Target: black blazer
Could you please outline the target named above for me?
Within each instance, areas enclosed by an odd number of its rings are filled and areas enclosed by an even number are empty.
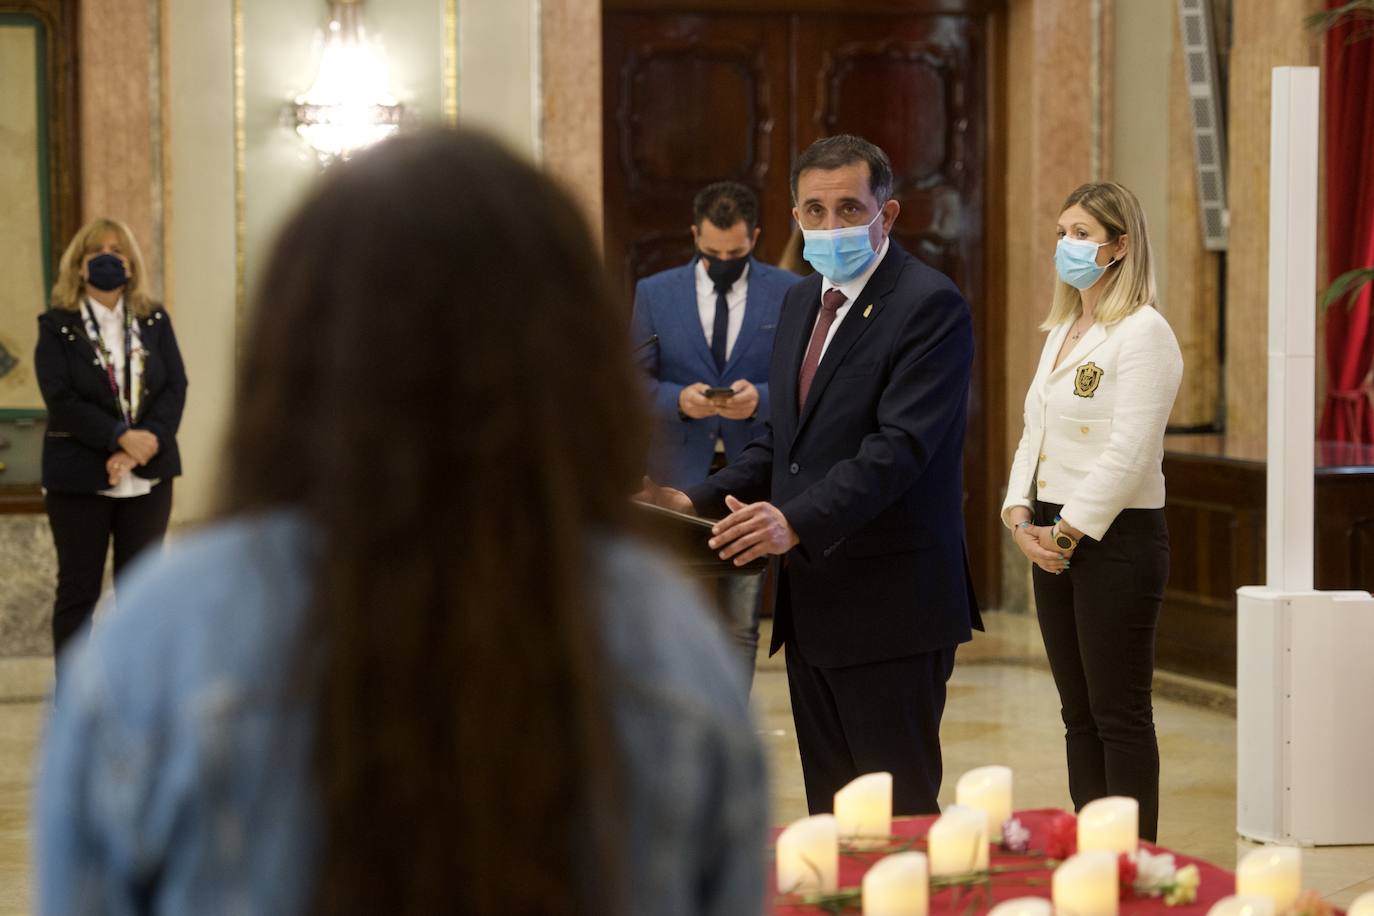
[[[105,463],[118,447],[116,441],[126,424],[85,330],[82,313],[53,308],[38,317],[39,337],[35,355],[35,370],[48,413],[42,463],[42,486],[59,492],[94,493],[109,487]],[[166,480],[182,473],[176,438],[185,402],[187,379],[169,316],[162,307],[156,307],[150,316],[138,319],[142,343],[147,352],[143,375],[144,391],[138,416],[134,417],[133,428],[148,430],[158,437],[159,451],[146,466],[136,467],[133,473],[142,478]]]
[[[815,274],[792,287],[784,298],[770,368],[772,410],[764,434],[747,446],[736,461],[687,493],[701,515],[723,514],[726,494],[748,501],[768,499],[782,511],[801,541],[788,555],[780,585],[771,652],[788,642],[813,666],[836,667],[871,663],[946,648],[971,639],[971,628],[983,628],[968,568],[962,512],[962,457],[973,346],[970,309],[951,280],[909,255],[894,241],[859,297],[852,303],[819,364],[805,405],[797,405],[799,371],[820,305],[821,277]]]

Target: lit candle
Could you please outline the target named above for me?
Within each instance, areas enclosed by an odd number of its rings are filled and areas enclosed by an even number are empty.
[[[1233,895],[1221,899],[1209,909],[1207,916],[1274,916],[1274,903],[1269,897]]]
[[[1055,910],[1066,916],[1118,916],[1119,884],[1117,854],[1104,850],[1097,850],[1073,855],[1055,870],[1052,880],[1052,895]]]
[[[1360,896],[1350,905],[1346,912],[1348,916],[1374,916],[1374,890]]]
[[[1276,911],[1281,912],[1289,908],[1301,893],[1301,851],[1294,847],[1271,847],[1253,850],[1242,859],[1236,870],[1236,892],[1240,895],[1267,897],[1272,900]]]
[[[990,837],[995,842],[1002,839],[1002,826],[1012,813],[1012,770],[1004,766],[985,766],[968,771],[959,780],[956,787],[956,801],[958,805],[980,808],[987,812]]]
[[[1052,916],[1053,908],[1049,900],[1039,897],[1023,897],[1012,899],[999,904],[989,911],[988,916]]]
[[[776,845],[777,885],[781,893],[834,892],[838,886],[838,837],[837,824],[833,815],[823,814],[800,819],[787,827],[780,835]]]
[[[1139,806],[1136,799],[1118,796],[1098,799],[1084,806],[1077,818],[1077,845],[1080,852],[1103,850],[1118,853],[1134,854],[1138,849],[1139,823]]]
[[[955,875],[988,870],[989,864],[989,848],[987,814],[982,809],[956,805],[948,807],[930,829],[927,835],[931,876]]]
[[[862,916],[927,916],[929,893],[927,857],[919,852],[905,852],[885,857],[868,870],[862,881]]]
[[[840,837],[853,841],[856,846],[879,846],[886,842],[891,832],[892,802],[892,774],[885,772],[862,775],[834,794],[834,813]]]

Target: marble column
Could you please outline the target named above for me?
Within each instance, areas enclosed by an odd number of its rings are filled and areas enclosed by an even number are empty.
[[[1005,124],[1005,279],[1006,373],[1001,396],[1006,404],[1005,457],[1011,459],[1023,426],[1022,404],[1045,339],[1038,326],[1048,313],[1053,296],[1055,227],[1063,200],[1077,185],[1104,177],[1109,147],[1107,103],[1110,96],[1108,22],[1104,3],[1079,0],[1011,0],[1003,20],[1007,44],[1004,104],[995,117]],[[1009,538],[1004,540],[1003,608],[1020,611],[1031,607],[1028,564]]]
[[[161,298],[164,289],[162,128],[161,107],[162,66],[160,33],[162,16],[160,0],[84,0],[79,18],[80,130],[83,220],[106,215],[128,223],[141,247],[153,297]]]

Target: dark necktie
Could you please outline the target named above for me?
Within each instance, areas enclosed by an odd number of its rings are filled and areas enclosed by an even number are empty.
[[[845,303],[847,296],[837,288],[832,288],[823,295],[821,309],[799,374],[798,407],[799,412],[804,406],[813,380],[819,364],[827,335],[835,320],[838,309]]]
[[[727,357],[728,327],[729,319],[727,298],[726,294],[731,285],[716,285],[717,297],[716,301],[715,316],[711,341],[711,350],[718,371],[723,371]]]

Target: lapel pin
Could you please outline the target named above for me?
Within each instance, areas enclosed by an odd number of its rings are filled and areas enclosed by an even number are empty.
[[[861,316],[866,319],[870,316],[870,315],[874,306],[870,303],[865,309]]]

